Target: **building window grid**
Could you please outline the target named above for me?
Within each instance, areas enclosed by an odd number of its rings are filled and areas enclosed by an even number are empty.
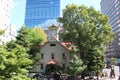
[[[118,19],[117,18],[115,19],[115,17],[120,16],[118,15],[119,13],[116,15],[116,14],[119,9],[118,7],[120,7],[120,6],[118,6],[119,3],[118,0],[114,1],[114,0],[112,0],[112,2],[109,1],[105,3],[107,3],[106,5],[105,4],[101,4],[104,3],[104,1],[100,4],[105,5],[104,7],[106,6],[106,9],[104,8],[102,9],[104,13],[104,10],[105,10],[105,14],[107,14],[110,17],[111,20],[108,22],[111,23],[112,27],[114,29],[115,32],[117,29],[119,30],[118,27],[116,27],[118,24],[114,23],[117,22]],[[117,7],[117,9],[111,7],[116,6]],[[111,12],[111,11],[114,11],[114,9],[115,9],[115,12]],[[108,3],[110,6],[107,5]],[[113,5],[112,3],[114,3]],[[114,20],[115,19],[115,20]]]
[[[41,7],[38,4],[41,4],[40,2],[37,2],[36,5],[34,5],[36,1],[27,1],[27,6],[26,6],[26,10],[28,9],[34,8],[34,9],[39,9],[38,11],[43,7],[45,8],[44,6],[42,6],[42,5],[48,5],[48,4],[46,4],[46,2],[49,2],[49,1],[46,1],[42,3]],[[46,20],[46,16],[47,18],[51,18],[52,19],[52,17],[56,17],[56,15],[51,14],[51,12],[49,12],[50,10],[49,10],[50,7],[48,8],[46,7],[46,9],[42,9],[46,11],[40,11],[40,12],[45,12],[45,15],[43,15],[44,13],[42,13],[42,15],[39,15],[38,17],[35,17],[36,15],[34,15],[35,18],[38,19],[39,16],[39,19],[44,19],[44,16]],[[52,9],[54,9],[55,7],[58,7],[58,10],[57,10],[58,12],[60,11],[59,9],[60,9],[59,7],[61,7],[58,5],[56,6],[56,4],[60,2],[55,0],[55,2],[54,3],[57,3],[54,5],[51,6]],[[29,22],[28,23],[26,23],[26,21],[25,21],[25,24],[29,24]],[[50,14],[46,14],[46,12],[50,13]],[[39,23],[42,22],[41,20]],[[57,17],[60,15],[57,15]],[[30,3],[29,5],[28,3]],[[49,15],[51,16],[49,17]],[[31,17],[29,19],[31,19]],[[42,4],[45,3],[45,4]],[[32,6],[32,7],[29,6]],[[34,13],[37,14],[37,13]],[[48,9],[48,10],[47,9]],[[58,11],[59,10],[59,11]],[[26,11],[27,12],[27,11]],[[32,23],[31,23],[32,24]],[[34,24],[33,25],[34,25]]]

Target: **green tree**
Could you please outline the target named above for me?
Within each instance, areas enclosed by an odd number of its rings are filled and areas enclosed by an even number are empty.
[[[72,58],[69,63],[67,69],[69,75],[75,76],[75,80],[76,80],[77,75],[81,73],[81,72],[87,67],[83,65],[83,61],[80,59],[79,58],[77,55],[77,50],[76,46],[72,46],[72,50],[73,49],[71,54],[73,54],[71,56]]]
[[[27,37],[29,40],[32,46],[33,45],[38,45],[42,42],[46,42],[47,40],[47,38],[45,32],[40,28],[30,28],[28,29],[28,33]]]
[[[6,43],[7,49],[9,51],[10,51],[15,48],[17,44],[15,40],[11,40],[10,42]]]
[[[117,60],[117,58],[111,58],[110,60],[110,64],[114,65],[118,63]]]
[[[69,65],[67,69],[68,69],[68,74],[72,75],[76,75],[75,76],[81,73],[85,68],[85,66],[82,66],[83,64],[82,60],[78,58],[78,56],[74,54],[72,57],[72,58],[69,63]]]
[[[40,28],[27,28],[24,26],[22,26],[20,30],[19,29],[18,34],[15,41],[10,41],[12,42],[7,43],[7,49],[8,51],[12,51],[16,46],[16,45],[20,45],[24,47],[25,48],[26,48],[28,55],[29,53],[29,57],[32,61],[33,59],[33,65],[39,60],[37,54],[39,52],[40,48],[41,47],[39,47],[41,43],[47,41],[47,38],[45,32]]]
[[[29,48],[30,44],[31,45],[30,41],[28,37],[28,29],[24,26],[23,25],[19,31],[18,30],[18,35],[16,37],[16,43],[23,46],[23,47],[28,48]]]
[[[79,50],[80,58],[83,60],[84,64],[90,64],[92,68],[96,66],[94,64],[93,66],[89,63],[93,63],[92,62],[88,62],[89,60],[90,59],[92,60],[94,57],[97,61],[96,54],[97,56],[97,57],[101,57],[101,55],[103,55],[107,45],[112,41],[114,37],[114,33],[113,33],[111,28],[109,24],[108,23],[108,18],[100,12],[95,10],[94,8],[90,7],[90,8],[83,6],[77,6],[73,4],[69,5],[67,5],[65,9],[63,11],[63,17],[59,18],[58,20],[64,27],[64,32],[60,33],[64,41],[68,41],[75,44],[78,48]],[[96,52],[94,49],[98,48]],[[92,53],[94,53],[93,55],[89,55]],[[91,52],[93,49],[94,51],[95,52]],[[89,56],[90,58],[88,58]],[[100,62],[102,62],[101,60]]]
[[[42,43],[47,41],[47,37],[44,31],[40,28],[26,28],[25,26],[21,26],[23,27],[18,31],[18,34],[16,38],[16,43],[25,47],[26,48],[27,48],[29,54],[31,54],[32,58],[34,58],[36,54],[39,50],[39,45]],[[15,42],[11,43],[11,42],[7,44],[12,47],[11,45]]]
[[[29,47],[29,51],[30,49],[29,53],[32,54],[32,58],[36,61],[38,60],[36,52],[37,53],[38,53],[40,49],[40,47],[39,47],[41,43],[43,43],[47,41],[47,37],[44,31],[40,28],[29,28],[28,31],[28,36],[26,37],[28,37],[31,44]]]
[[[0,35],[4,34],[5,30],[0,30]]]
[[[47,40],[47,36],[45,32],[39,27],[38,27],[34,29],[36,30],[35,31],[39,33],[38,35],[39,35],[42,40],[42,42],[46,42]]]
[[[7,50],[5,46],[0,46],[0,61],[1,59],[0,64],[0,80],[29,80],[29,78],[27,78],[28,72],[28,70],[30,66],[32,63],[32,62],[29,58],[28,54],[26,54],[26,49],[24,47],[17,45],[16,46],[16,47],[10,51]]]
[[[103,54],[102,50],[98,49],[100,48],[94,47],[93,47],[89,54],[88,54],[86,58],[87,58],[88,62],[88,64],[87,69],[88,67],[89,72],[94,74],[95,73],[99,73],[102,68],[104,68],[105,64],[104,60],[103,59],[102,60],[103,56],[102,52]]]
[[[4,34],[5,32],[5,30],[1,30],[0,28],[0,36]],[[3,42],[0,38],[0,42],[4,45],[4,40]]]
[[[16,39],[17,44],[21,45],[27,48],[30,48],[32,46],[36,46],[37,44],[37,47],[40,43],[45,42],[47,41],[47,37],[44,31],[40,28],[26,28],[25,26],[21,26],[23,27],[18,31],[18,34],[16,38],[17,40]]]

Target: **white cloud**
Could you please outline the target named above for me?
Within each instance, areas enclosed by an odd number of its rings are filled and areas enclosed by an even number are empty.
[[[38,25],[38,26],[44,28],[42,29],[47,29],[47,27],[52,25],[52,24],[56,25],[60,25],[59,24],[56,19],[49,19],[46,21],[42,24]],[[36,25],[36,27],[37,27],[37,26]]]

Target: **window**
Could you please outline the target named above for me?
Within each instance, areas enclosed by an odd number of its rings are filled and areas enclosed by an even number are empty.
[[[65,67],[65,64],[63,64],[63,67]]]
[[[65,57],[65,53],[63,53],[62,56],[63,59],[67,58]]]
[[[56,44],[50,44],[50,46],[56,46]]]
[[[43,64],[41,64],[41,69],[43,69]]]
[[[51,54],[51,59],[54,59],[54,54]]]
[[[41,54],[41,59],[45,58],[44,57],[44,54]]]

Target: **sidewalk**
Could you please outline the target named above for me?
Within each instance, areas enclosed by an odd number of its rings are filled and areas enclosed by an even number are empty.
[[[98,79],[101,80],[118,80],[119,78],[119,76],[114,77],[116,78],[105,77]]]
[[[111,69],[106,68],[102,70],[106,72],[107,72],[108,76],[107,74],[107,77],[102,77],[102,79],[99,75],[99,80],[120,80],[119,78],[120,74],[120,72],[118,71],[120,71],[118,66],[114,66],[115,74],[116,75],[115,78],[110,78],[110,73]],[[87,78],[84,80],[96,80],[97,78],[95,75],[94,79],[89,79],[89,77],[85,77]]]
[[[107,71],[108,75],[107,77],[104,77],[99,80],[118,80],[119,78],[119,73],[120,75],[119,71],[119,67],[118,66],[114,66],[115,74],[116,74],[115,78],[110,78],[110,69],[104,69],[104,71]]]
[[[99,78],[99,80],[118,80],[119,78],[119,76],[117,76],[114,78],[107,77]],[[87,80],[97,80],[97,78],[93,78],[95,79],[84,79]]]

